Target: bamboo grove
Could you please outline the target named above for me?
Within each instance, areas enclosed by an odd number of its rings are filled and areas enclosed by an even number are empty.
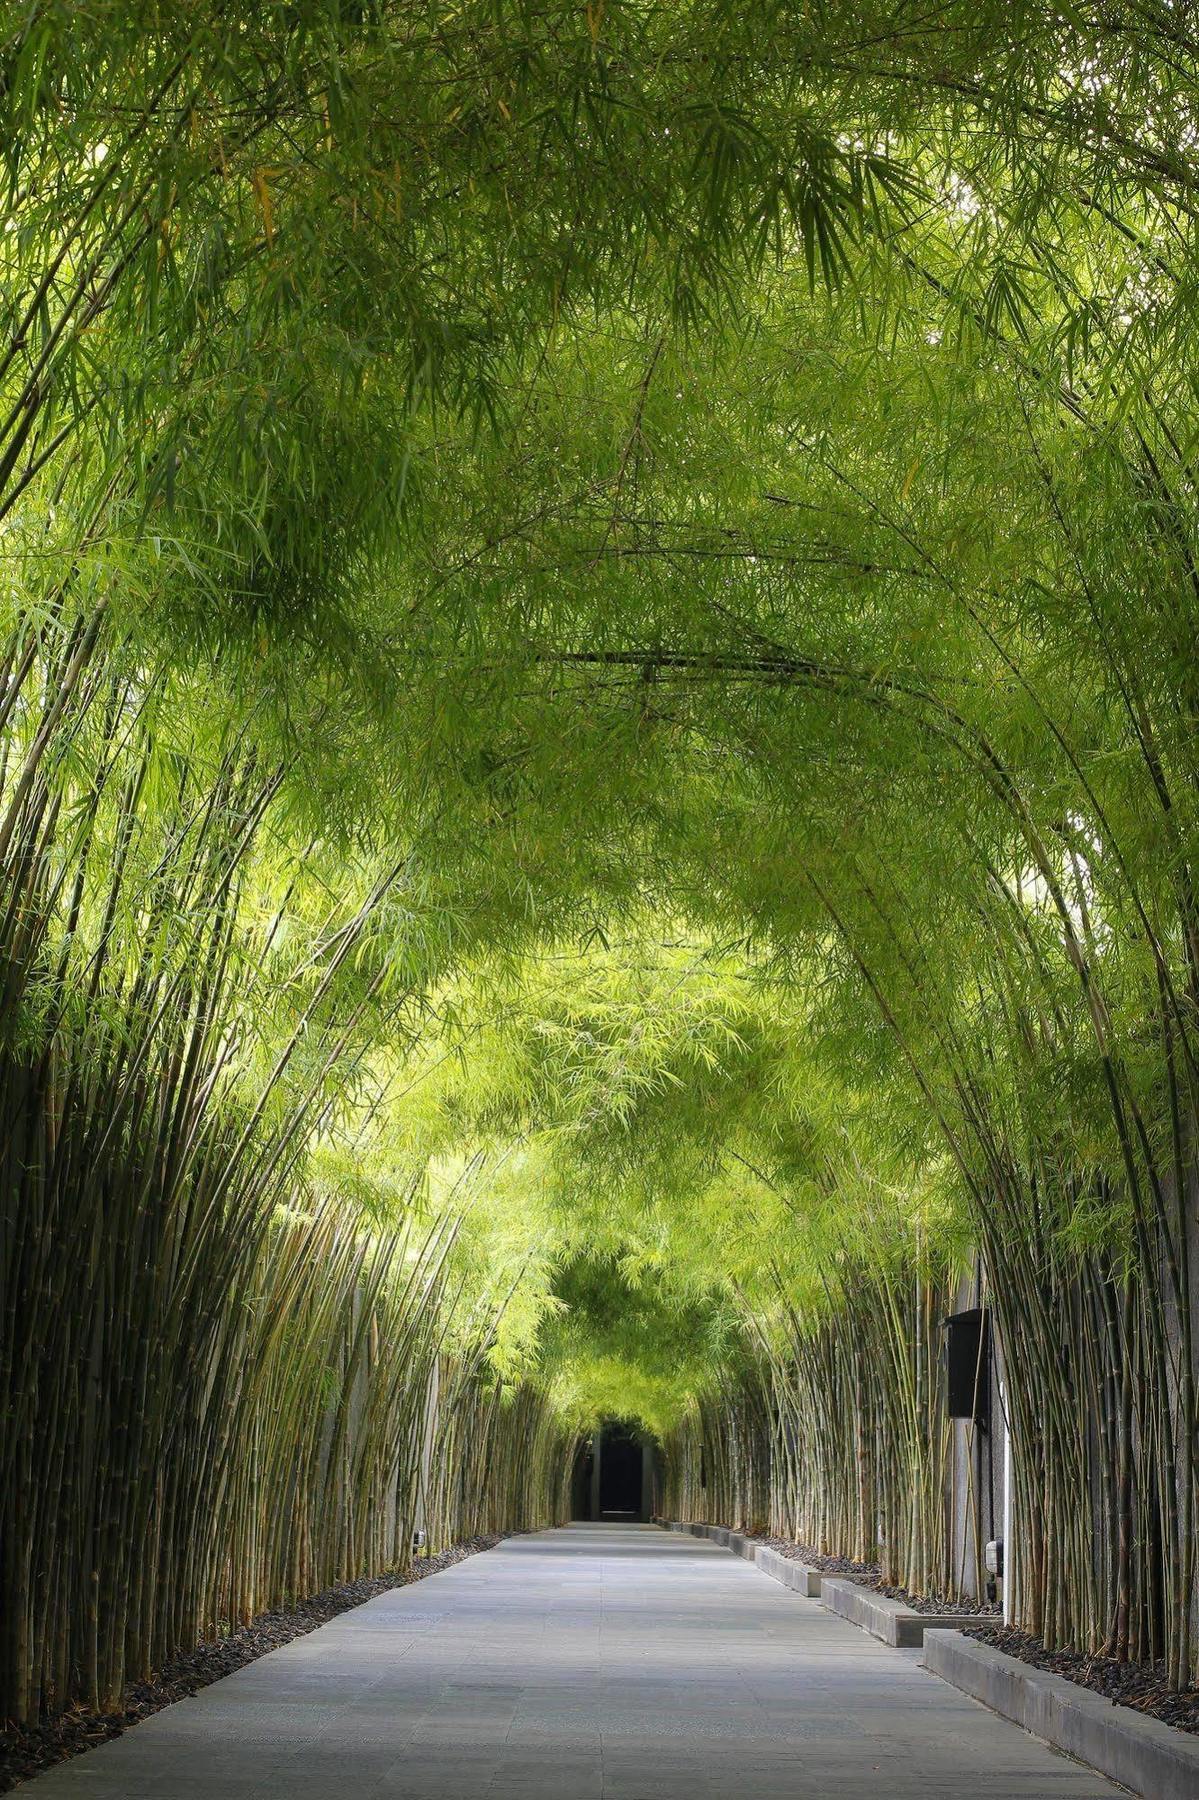
[[[665,1509],[769,1529],[933,1595],[980,1591],[985,1456],[972,1437],[965,1499],[950,1492],[941,1322],[965,1297],[990,1309],[1013,1459],[1011,1616],[1045,1641],[1163,1663],[1174,1687],[1199,1677],[1199,1106],[1198,413],[1199,23],[1190,4],[898,6],[633,0],[299,0],[287,5],[10,0],[0,14],[0,1304],[0,1713],[23,1720],[77,1703],[97,1708],[198,1640],[329,1584],[404,1566],[413,1546],[562,1520],[576,1451],[601,1417],[638,1417],[661,1441]]]

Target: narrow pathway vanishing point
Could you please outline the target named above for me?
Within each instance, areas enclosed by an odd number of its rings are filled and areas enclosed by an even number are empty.
[[[414,1585],[390,1591],[18,1790],[34,1800],[475,1800],[848,1800],[874,1795],[899,1800],[955,1795],[984,1800],[1098,1800],[1120,1790],[1041,1745],[922,1669],[916,1652],[892,1651],[713,1544],[644,1527],[581,1525],[511,1540]]]

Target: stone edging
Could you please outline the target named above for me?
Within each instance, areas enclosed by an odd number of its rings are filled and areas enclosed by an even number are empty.
[[[757,1567],[772,1578],[805,1598],[820,1599],[822,1591],[822,1583],[827,1579],[823,1572],[797,1559],[789,1558],[766,1546],[757,1546],[755,1559]]]
[[[825,1579],[821,1593],[822,1604],[892,1647],[918,1647],[924,1643],[924,1632],[929,1629],[961,1628],[975,1622],[974,1616],[948,1611],[944,1613],[927,1613],[914,1610],[900,1601],[846,1578]]]
[[[1147,1800],[1192,1800],[1199,1791],[1199,1739],[1052,1673],[1034,1667],[954,1630],[935,1629],[924,1639],[924,1667],[1062,1752],[1077,1758]]]

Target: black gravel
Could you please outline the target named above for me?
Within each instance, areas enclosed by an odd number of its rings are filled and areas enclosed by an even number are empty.
[[[1003,1625],[969,1629],[968,1635],[1038,1668],[1060,1676],[1109,1699],[1113,1705],[1126,1705],[1183,1731],[1199,1735],[1199,1688],[1191,1687],[1177,1694],[1168,1691],[1163,1663],[1121,1663],[1114,1658],[1068,1650],[1048,1651],[1039,1639]]]
[[[913,1612],[932,1615],[976,1616],[982,1618],[1001,1618],[1002,1608],[996,1603],[975,1600],[967,1597],[947,1599],[914,1595],[902,1587],[887,1584],[882,1579],[855,1575],[854,1579],[886,1596],[902,1602]]]
[[[126,1691],[121,1709],[104,1715],[77,1708],[41,1724],[0,1732],[0,1793],[5,1793],[38,1772],[73,1757],[119,1734],[145,1717],[197,1691],[390,1589],[406,1585],[445,1569],[472,1554],[495,1547],[501,1537],[478,1536],[437,1555],[417,1558],[406,1570],[333,1587],[286,1610],[266,1612],[228,1636],[199,1644],[193,1651],[170,1664],[152,1682],[135,1684]]]
[[[885,1582],[878,1564],[857,1562],[847,1558],[825,1555],[807,1546],[753,1532],[755,1539],[791,1559],[800,1561],[824,1573],[841,1575],[902,1603],[914,1612],[931,1615],[948,1613],[984,1617],[999,1617],[1002,1609],[996,1604],[966,1599],[948,1601],[914,1595],[902,1587]]]
[[[847,1558],[824,1554],[807,1545],[761,1533],[755,1532],[746,1534],[759,1543],[774,1550],[787,1559],[799,1561],[824,1573],[844,1575],[848,1577],[877,1577],[879,1572],[878,1566],[855,1562]]]

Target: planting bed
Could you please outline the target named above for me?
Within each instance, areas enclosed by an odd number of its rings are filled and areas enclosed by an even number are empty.
[[[949,1601],[917,1597],[904,1588],[886,1583],[877,1564],[866,1564],[842,1557],[824,1555],[810,1547],[763,1534],[753,1533],[754,1541],[770,1547],[782,1556],[802,1562],[827,1574],[842,1576],[892,1599],[902,1601],[910,1610],[931,1615],[941,1615],[950,1609],[954,1614],[996,1618],[1002,1614],[999,1605],[965,1599]]]
[[[824,1573],[841,1575],[856,1578],[860,1575],[878,1575],[877,1565],[868,1565],[855,1562],[843,1557],[828,1555],[818,1552],[809,1546],[759,1532],[745,1533],[756,1543],[771,1548],[783,1557],[801,1562]]]
[[[1171,1693],[1166,1686],[1163,1665],[1120,1663],[1113,1658],[1070,1651],[1048,1651],[1037,1638],[1001,1625],[969,1628],[967,1635],[1021,1661],[1092,1690],[1117,1704],[1127,1706],[1183,1731],[1199,1734],[1199,1689],[1192,1688],[1180,1693]]]

